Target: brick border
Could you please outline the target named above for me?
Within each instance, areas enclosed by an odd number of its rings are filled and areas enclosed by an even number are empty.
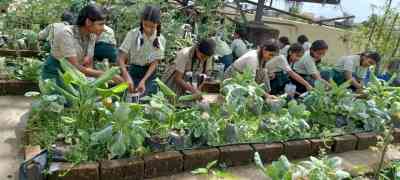
[[[39,91],[39,87],[37,82],[30,81],[12,80],[0,80],[0,95],[23,95],[27,92],[32,91]]]
[[[264,163],[269,163],[278,159],[281,155],[285,155],[290,159],[304,158],[311,155],[315,155],[324,144],[323,139],[311,139],[295,140],[284,142],[262,143],[239,144],[188,150],[160,152],[147,155],[143,158],[135,158],[99,161],[98,163],[92,163],[82,164],[71,169],[72,174],[59,178],[62,180],[85,180],[89,178],[96,180],[104,180],[111,177],[116,180],[131,179],[136,179],[141,180],[145,178],[152,178],[171,175],[185,171],[189,171],[206,166],[210,162],[217,160],[229,167],[245,165],[253,163],[254,153],[258,151]],[[355,150],[361,150],[376,144],[378,133],[355,133],[351,135],[336,136],[326,142],[328,152],[333,152],[338,153]],[[59,167],[69,168],[72,166],[67,163],[57,163]],[[396,129],[396,133],[400,139],[400,129]],[[51,175],[48,180],[53,180],[55,175]],[[63,169],[59,169],[57,172],[63,172]],[[76,172],[84,172],[89,174],[78,173]]]
[[[0,56],[3,57],[40,57],[40,51],[32,50],[18,50],[8,49],[0,48]]]

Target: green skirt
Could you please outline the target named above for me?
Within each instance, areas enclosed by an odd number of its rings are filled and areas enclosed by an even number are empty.
[[[135,87],[138,86],[138,85],[145,75],[147,71],[149,68],[149,66],[142,66],[131,64],[130,64],[128,68],[129,75],[130,75],[134,83]],[[146,86],[146,90],[144,94],[147,95],[155,94],[157,91],[157,87],[155,81],[156,75],[154,72],[147,80],[145,86]]]
[[[57,85],[62,85],[63,83],[63,82],[59,74],[59,71],[63,72],[63,71],[59,62],[57,59],[50,55],[49,55],[46,60],[43,66],[42,67],[41,75],[41,79],[45,80],[48,79],[53,79],[56,81]]]
[[[338,70],[334,70],[332,71],[333,73],[332,80],[338,85],[340,85],[346,82],[346,80],[344,72],[336,71]]]
[[[108,59],[110,63],[115,63],[117,59],[117,55],[118,51],[117,48],[114,47],[114,45],[108,43],[102,42],[97,42],[95,45],[94,56],[94,60],[99,61],[103,61],[104,59]]]
[[[270,80],[271,92],[271,94],[276,95],[282,94],[284,93],[285,85],[289,83],[290,83],[290,79],[288,74],[287,73],[282,71],[283,72],[276,72],[275,74],[275,78],[272,80]]]

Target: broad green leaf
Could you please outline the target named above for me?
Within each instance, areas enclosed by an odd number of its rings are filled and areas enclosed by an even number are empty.
[[[200,168],[196,169],[190,172],[193,174],[208,174],[208,169],[206,168]]]
[[[66,123],[71,124],[76,122],[76,120],[70,117],[62,116],[61,119],[63,121]]]
[[[106,142],[112,138],[112,126],[108,126],[102,130],[98,132],[93,133],[91,136],[91,140],[94,142],[98,143],[102,142]]]
[[[69,85],[72,83],[73,79],[73,78],[70,72],[65,72],[62,77],[63,77],[63,80],[64,84]]]
[[[27,92],[23,95],[26,97],[36,97],[40,95],[40,92],[32,91],[28,91],[30,92]]]
[[[207,164],[206,168],[209,169],[210,169],[217,164],[218,160],[214,160],[216,161],[213,161]]]
[[[256,164],[259,168],[264,169],[264,165],[258,152],[255,152],[254,155],[254,160]]]
[[[347,172],[342,170],[336,170],[336,174],[335,172],[336,178],[338,178],[340,180],[344,179],[349,178],[351,177],[350,173]]]
[[[111,89],[114,94],[118,94],[124,92],[128,87],[129,86],[127,82],[125,82],[120,84],[119,84],[116,86],[112,88]]]
[[[112,157],[120,157],[124,155],[127,149],[126,145],[124,143],[124,135],[120,132],[116,134],[116,138],[114,143],[111,145],[110,150]]]

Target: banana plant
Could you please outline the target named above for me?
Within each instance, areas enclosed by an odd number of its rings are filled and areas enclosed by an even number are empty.
[[[88,80],[83,73],[78,70],[66,60],[62,60],[60,63],[62,68],[64,72],[59,72],[60,76],[61,76],[63,81],[62,85],[57,85],[54,80],[49,79],[45,80],[40,83],[42,93],[47,94],[58,94],[64,96],[68,103],[69,109],[73,112],[70,118],[74,119],[74,123],[69,123],[77,129],[91,129],[96,127],[95,124],[97,118],[96,113],[97,105],[96,107],[97,98],[99,95],[105,98],[123,92],[127,88],[127,84],[121,84],[113,88],[109,89],[104,89],[106,83],[112,79],[115,75],[119,73],[119,69],[116,67],[112,68],[104,73],[102,76],[93,81]]]

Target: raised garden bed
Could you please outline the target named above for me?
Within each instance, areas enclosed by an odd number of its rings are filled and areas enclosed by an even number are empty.
[[[326,153],[331,153],[332,151],[332,146],[334,145],[334,141],[332,140],[315,139],[311,139],[309,140],[311,143],[311,155],[314,155],[312,156],[318,155],[321,149],[324,149]]]
[[[32,91],[37,91],[39,90],[38,83],[36,82],[30,81],[12,80],[0,80],[0,95],[23,95],[27,92]]]
[[[220,160],[219,162],[224,164],[229,167],[236,166],[246,165],[251,163],[253,160],[254,156],[254,152],[253,148],[249,145],[230,145],[228,146],[224,146],[219,148],[220,152]]]
[[[357,142],[358,140],[356,136],[352,135],[344,135],[342,136],[338,136],[333,138],[335,141],[335,143],[333,147],[333,152],[337,153],[341,153],[343,152],[355,150],[357,146]]]
[[[359,150],[367,149],[371,146],[375,146],[377,144],[378,138],[378,134],[374,133],[356,133],[358,134],[354,134],[357,138],[358,139],[356,149]]]
[[[265,163],[269,163],[278,159],[281,155],[285,155],[291,159],[296,159],[305,158],[311,155],[317,155],[321,147],[330,152],[340,153],[348,151],[365,149],[365,148],[376,144],[377,134],[373,133],[357,133],[353,135],[347,135],[337,136],[332,139],[325,141],[321,139],[309,139],[288,141],[281,143],[266,143],[244,144],[231,145],[198,149],[155,153],[144,156],[144,158],[136,158],[108,160],[83,164],[77,166],[73,166],[69,163],[53,162],[49,168],[52,173],[49,177],[50,180],[60,179],[63,180],[84,180],[88,179],[99,180],[113,179],[118,180],[140,180],[146,178],[152,178],[171,175],[185,171],[189,171],[206,166],[210,162],[217,160],[229,167],[251,164],[253,162],[254,152],[259,152],[260,156]]]
[[[168,151],[170,152],[165,152],[157,153],[145,156],[144,159],[145,166],[144,170],[144,174],[145,178],[152,178],[161,176],[165,176],[175,174],[183,171],[183,155],[178,151]]]
[[[143,159],[136,158],[132,158],[130,159],[125,159],[111,160],[101,161],[100,164],[100,180],[106,180],[110,179],[117,180],[139,180],[144,179],[144,170],[145,168]]]
[[[312,152],[311,151],[311,142],[308,140],[296,140],[294,141],[289,141],[284,143],[285,154],[286,156],[289,160],[294,159],[304,158],[310,156]]]
[[[280,156],[284,154],[284,145],[281,143],[273,143],[269,144],[252,144],[252,147],[255,149],[253,150],[259,153],[261,158],[264,163],[270,163],[270,162],[278,160]]]
[[[182,151],[184,162],[184,171],[190,171],[199,168],[206,167],[206,165],[210,162],[217,160],[218,161],[219,159],[220,153],[219,149],[215,148],[211,148],[209,149],[187,150]]]
[[[30,50],[21,50],[5,49],[0,49],[0,57],[40,57],[40,51]]]
[[[59,162],[55,163],[51,163],[49,170],[51,174],[50,174],[48,179],[51,180],[100,180],[99,171],[99,165],[97,162],[93,163],[79,164],[81,165],[74,166],[70,163],[64,163]]]

